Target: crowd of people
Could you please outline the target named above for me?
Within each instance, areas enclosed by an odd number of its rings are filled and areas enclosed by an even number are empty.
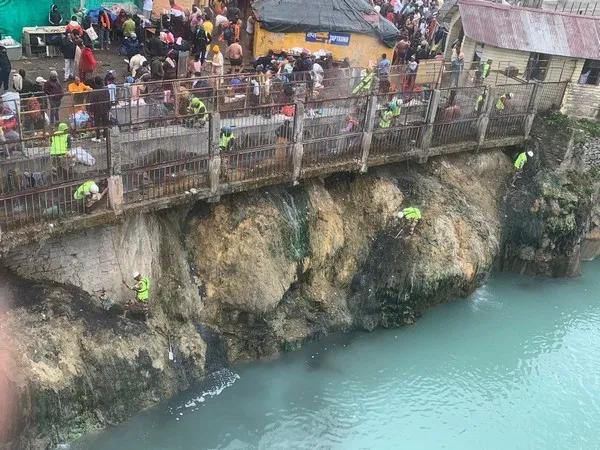
[[[208,7],[196,7],[186,10],[174,0],[170,0],[170,8],[158,17],[152,15],[153,0],[143,0],[143,15],[100,8],[88,11],[76,7],[67,22],[54,4],[49,11],[48,20],[53,25],[66,25],[65,33],[49,41],[60,50],[64,60],[62,81],[57,71],[51,71],[46,79],[42,75],[31,79],[23,68],[9,78],[11,67],[5,51],[0,47],[0,88],[9,89],[2,97],[4,117],[20,109],[24,114],[18,132],[33,132],[65,122],[76,129],[82,125],[103,128],[110,125],[112,108],[123,102],[154,103],[153,116],[162,117],[171,109],[178,108],[178,114],[200,114],[199,118],[189,122],[200,125],[206,122],[207,104],[217,89],[233,99],[243,92],[245,106],[254,107],[271,103],[292,103],[295,85],[300,82],[306,86],[309,96],[316,95],[324,88],[326,71],[332,67],[331,56],[317,56],[304,51],[293,53],[272,50],[251,62],[245,52],[252,48],[255,19],[241,11],[236,0],[213,0]],[[390,70],[395,63],[403,65],[405,73],[400,91],[412,93],[415,87],[419,61],[425,58],[440,58],[447,32],[436,20],[439,9],[438,0],[375,0],[374,9],[400,29],[400,38],[390,57],[383,53],[375,68],[369,68],[353,87],[354,96],[369,91],[375,74],[379,76],[379,92],[388,92]],[[127,64],[100,73],[96,52],[119,52]],[[453,63],[465,59],[457,43],[453,52]],[[193,80],[177,87],[170,81],[179,78],[189,78]],[[10,135],[14,129],[5,121],[0,128]],[[62,103],[68,92],[73,102],[66,109]],[[341,68],[350,68],[350,60],[341,61]],[[102,131],[96,131],[96,139],[104,139]],[[406,96],[401,99],[406,102],[412,100]],[[227,67],[231,76],[225,77]]]

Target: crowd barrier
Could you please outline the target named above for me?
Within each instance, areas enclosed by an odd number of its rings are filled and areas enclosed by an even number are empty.
[[[298,84],[290,102],[251,105],[223,111],[207,110],[206,115],[191,114],[179,104],[163,116],[116,122],[104,127],[80,128],[74,125],[68,131],[71,142],[69,155],[58,158],[50,154],[54,131],[45,128],[4,141],[0,146],[5,155],[0,161],[0,229],[5,230],[31,223],[59,220],[103,210],[119,210],[141,204],[183,195],[195,195],[199,198],[215,197],[230,192],[284,182],[297,182],[303,178],[347,170],[364,171],[369,166],[415,158],[423,158],[452,151],[464,151],[482,146],[507,145],[520,142],[528,136],[534,114],[553,109],[566,89],[564,83],[511,84],[492,87],[480,84],[455,88],[379,91],[379,79],[375,78],[370,92],[317,98],[307,95],[305,83]],[[73,196],[77,187],[87,180],[92,180],[111,193],[92,208]],[[232,128],[235,140],[224,149],[219,131],[225,127]],[[388,123],[382,120],[392,101],[401,106]],[[510,92],[512,97],[499,108],[498,99]]]

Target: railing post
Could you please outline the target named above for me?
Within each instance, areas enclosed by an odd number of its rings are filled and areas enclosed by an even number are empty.
[[[541,83],[537,82],[533,84],[529,103],[528,114],[525,121],[524,130],[524,136],[526,140],[529,137],[538,108],[539,104],[539,97],[538,95]]]
[[[494,104],[495,90],[492,88],[486,88],[486,96],[485,101],[482,107],[478,121],[478,143],[480,146],[484,144],[487,129],[489,124],[489,118],[492,108]]]
[[[293,145],[293,184],[297,185],[301,174],[303,154],[303,150],[304,118],[306,89],[304,84],[298,84],[294,92],[295,98],[294,128]]]
[[[379,78],[376,74],[373,79],[372,88],[367,100],[367,106],[361,142],[361,146],[362,154],[360,166],[360,173],[366,173],[368,169],[368,159],[370,148],[372,144],[373,130],[374,130],[377,117],[378,96],[379,88]]]
[[[116,214],[120,214],[124,203],[124,186],[122,174],[121,159],[122,156],[120,131],[118,126],[114,126],[106,130],[108,134],[107,143],[107,160],[109,172],[109,176],[107,180],[108,186],[108,198],[110,206]]]
[[[440,98],[440,91],[436,89],[432,91],[432,94],[430,98],[426,121],[425,130],[421,142],[420,148],[424,150],[419,158],[419,162],[422,163],[426,162],[428,157],[427,151],[431,146],[432,141],[434,124],[439,104]]]
[[[209,124],[209,153],[210,157],[209,164],[209,180],[210,192],[216,202],[218,200],[218,192],[221,168],[221,160],[219,143],[220,131],[221,127],[220,120],[220,114],[217,112],[213,112],[210,117]]]

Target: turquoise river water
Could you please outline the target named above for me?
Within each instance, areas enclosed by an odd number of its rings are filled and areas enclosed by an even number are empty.
[[[270,362],[252,364],[214,374],[207,384],[135,417],[126,424],[85,438],[72,447],[89,450],[276,449],[600,449],[600,261],[584,265],[584,277],[570,280],[533,279],[507,274],[495,275],[471,297],[432,309],[414,325],[399,329],[330,337]]]

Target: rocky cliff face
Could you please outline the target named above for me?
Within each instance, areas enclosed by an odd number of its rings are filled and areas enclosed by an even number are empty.
[[[528,162],[521,177],[513,180],[513,185],[506,196],[505,245],[501,261],[502,269],[534,275],[563,276],[577,276],[580,272],[580,261],[592,259],[600,253],[600,244],[598,240],[600,219],[600,170],[596,157],[600,152],[600,141],[594,136],[600,133],[596,126],[584,121],[575,121],[559,115],[537,120],[533,129],[532,140],[526,148],[535,152],[534,158]]]
[[[204,338],[222,339],[230,362],[270,357],[328,332],[356,327],[367,329],[410,323],[430,305],[469,293],[487,276],[501,247],[503,191],[512,174],[511,160],[500,151],[433,160],[425,165],[399,165],[373,171],[367,175],[348,174],[309,182],[297,188],[279,187],[228,197],[215,204],[198,204],[192,208],[125,218],[117,225],[83,231],[23,247],[4,257],[4,281],[9,307],[1,319],[2,329],[9,331],[14,358],[10,381],[20,394],[20,409],[5,448],[43,448],[48,442],[57,443],[91,427],[118,422],[143,407],[189,386],[205,374],[211,349]],[[122,306],[131,295],[124,284],[136,269],[151,276],[152,315],[148,321],[120,317]],[[394,215],[405,206],[420,206],[424,218],[411,237]],[[168,358],[169,347],[174,350],[176,362]]]

